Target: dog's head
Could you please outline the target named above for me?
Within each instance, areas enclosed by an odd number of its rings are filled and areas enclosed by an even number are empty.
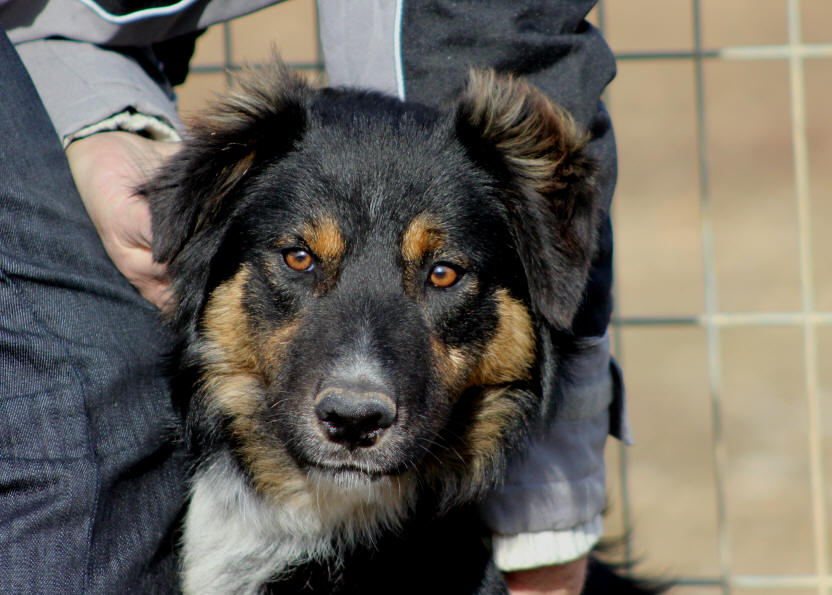
[[[455,104],[445,112],[357,90],[312,89],[280,64],[243,78],[239,90],[196,124],[191,137],[159,176],[142,189],[152,206],[155,258],[169,265],[175,295],[170,317],[186,343],[184,361],[194,385],[189,411],[191,438],[201,450],[228,447],[257,491],[278,500],[326,485],[345,491],[416,477],[418,482],[470,497],[494,482],[504,450],[515,442],[542,405],[538,383],[542,355],[537,342],[543,327],[567,330],[580,301],[590,261],[598,208],[584,138],[566,114],[524,81],[475,71]]]

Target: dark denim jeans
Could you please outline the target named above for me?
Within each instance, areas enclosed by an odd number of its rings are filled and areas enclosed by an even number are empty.
[[[0,593],[167,592],[176,591],[175,560],[172,546],[185,491],[182,453],[179,447],[164,367],[170,339],[152,306],[144,301],[108,260],[75,189],[62,148],[35,91],[6,36],[0,33]]]

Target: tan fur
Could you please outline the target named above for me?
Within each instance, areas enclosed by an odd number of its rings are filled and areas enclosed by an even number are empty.
[[[431,346],[433,353],[437,376],[450,395],[456,396],[460,393],[465,384],[467,374],[471,367],[471,363],[470,359],[462,349],[449,347],[434,337],[431,337]]]
[[[481,480],[493,471],[492,456],[498,451],[506,433],[522,414],[524,400],[535,397],[531,393],[506,388],[506,384],[530,379],[536,352],[536,337],[531,316],[523,303],[510,296],[506,290],[502,289],[497,292],[498,324],[495,334],[481,354],[479,362],[469,381],[469,386],[486,386],[472,421],[466,430],[463,442],[470,463],[469,474],[474,481]]]
[[[306,481],[306,476],[295,464],[283,446],[257,434],[251,434],[241,448],[241,454],[247,468],[251,474],[252,482],[256,492],[263,496],[278,506],[304,506],[309,500],[309,487]],[[237,429],[235,421],[235,434]]]
[[[528,310],[523,303],[510,296],[507,291],[501,289],[496,294],[498,317],[498,324],[495,334],[481,354],[480,361],[471,378],[469,384],[473,386],[498,385],[517,381],[528,380],[535,357],[536,338],[533,323]]]
[[[224,131],[255,121],[267,119],[269,114],[277,112],[276,107],[280,107],[288,98],[312,89],[313,85],[302,76],[292,71],[279,59],[274,59],[270,68],[258,68],[254,66],[245,66],[234,78],[235,84],[228,93],[214,101],[211,109],[207,110],[199,117],[188,120],[189,128],[211,136],[215,131]]]
[[[346,241],[334,217],[328,214],[320,214],[311,219],[303,226],[302,233],[303,238],[317,259],[321,271],[325,274],[320,277],[315,289],[316,293],[320,295],[332,289],[337,281],[342,259],[347,249]]]
[[[537,398],[531,393],[522,391],[514,391],[505,387],[496,387],[483,391],[480,404],[470,424],[466,429],[463,439],[464,449],[463,457],[468,463],[465,473],[466,480],[471,484],[470,492],[481,488],[495,470],[495,465],[500,465],[504,462],[494,460],[495,453],[499,452],[506,434],[523,412],[525,400]]]
[[[567,157],[578,152],[589,140],[588,135],[579,131],[572,118],[567,112],[552,102],[540,91],[522,80],[506,75],[499,75],[491,70],[472,70],[462,101],[469,122],[480,131],[484,139],[491,142],[505,156],[515,173],[523,179],[537,192],[546,193],[563,188],[563,177],[570,172],[562,167]]]
[[[423,213],[414,218],[409,224],[402,238],[401,252],[405,263],[415,266],[420,265],[427,254],[438,250],[445,244],[445,236],[435,218],[429,214]]]
[[[210,396],[212,405],[235,416],[251,416],[258,407],[257,390],[249,390],[260,381],[255,343],[248,330],[248,320],[242,306],[245,285],[251,273],[243,267],[235,276],[215,289],[207,303],[203,319],[203,332],[205,339],[201,351],[206,365],[202,380],[206,395]]]
[[[536,337],[531,316],[523,303],[510,296],[506,290],[498,290],[496,297],[499,323],[491,340],[479,353],[464,348],[451,348],[433,338],[432,345],[438,376],[451,395],[459,396],[466,388],[478,387],[482,389],[471,421],[460,438],[459,443],[441,464],[429,470],[426,475],[439,484],[444,484],[449,498],[471,498],[487,485],[502,462],[494,458],[507,434],[526,409],[529,400],[537,398],[533,393],[506,385],[515,382],[529,380],[536,353]],[[448,471],[456,467],[456,484]]]
[[[243,304],[246,284],[251,272],[244,266],[228,281],[219,286],[210,297],[203,318],[203,332],[205,340],[201,348],[204,365],[202,380],[202,393],[206,406],[220,411],[230,417],[232,432],[239,441],[240,454],[251,472],[255,489],[263,495],[282,502],[305,491],[305,476],[299,471],[281,445],[275,443],[260,431],[257,414],[264,405],[263,394],[268,376],[277,366],[298,325],[294,324],[262,336],[253,335]]]
[[[298,319],[275,330],[270,332],[264,333],[258,338],[258,361],[262,376],[270,382],[274,380],[274,376],[282,369],[282,362],[286,355],[286,353],[301,325],[301,321]]]
[[[476,499],[484,495],[487,489],[494,486],[501,474],[506,462],[500,454],[508,434],[512,432],[518,418],[524,416],[538,398],[530,391],[504,386],[483,387],[477,398],[474,411],[469,422],[449,447],[442,450],[441,455],[436,461],[428,460],[424,462],[425,468],[421,475],[440,495],[444,507]]]
[[[303,236],[313,253],[322,261],[336,265],[340,262],[346,249],[346,243],[338,225],[334,218],[327,214],[315,219],[304,226]]]
[[[456,348],[445,345],[434,337],[431,341],[438,377],[453,395],[468,387],[499,385],[530,379],[532,366],[536,356],[536,337],[532,320],[528,310],[523,303],[510,296],[506,290],[501,289],[496,292],[498,323],[495,333],[486,346],[477,352],[469,348]]]

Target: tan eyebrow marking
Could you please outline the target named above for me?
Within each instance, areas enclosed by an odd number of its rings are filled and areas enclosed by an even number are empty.
[[[340,262],[346,250],[346,243],[336,220],[330,215],[326,214],[306,223],[303,229],[303,236],[310,249],[319,260],[334,264]]]
[[[445,243],[446,238],[444,233],[434,217],[426,213],[422,213],[411,220],[402,238],[401,251],[405,262],[409,264],[416,264],[421,263],[426,253],[438,251]]]

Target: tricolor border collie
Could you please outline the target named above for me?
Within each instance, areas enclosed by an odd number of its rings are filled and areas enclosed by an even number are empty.
[[[543,395],[540,378],[552,375],[570,342],[569,327],[583,294],[599,217],[592,159],[584,152],[587,139],[566,113],[523,80],[475,70],[455,103],[442,110],[357,90],[313,89],[277,60],[269,68],[248,73],[234,92],[196,122],[182,149],[142,191],[152,207],[155,259],[168,265],[174,290],[168,318],[181,339],[175,391],[184,415],[186,440],[194,461],[190,503],[185,518],[182,551],[183,589],[188,593],[503,593],[507,588],[490,557],[488,536],[472,505],[502,479],[507,458],[552,411],[554,399]]]

